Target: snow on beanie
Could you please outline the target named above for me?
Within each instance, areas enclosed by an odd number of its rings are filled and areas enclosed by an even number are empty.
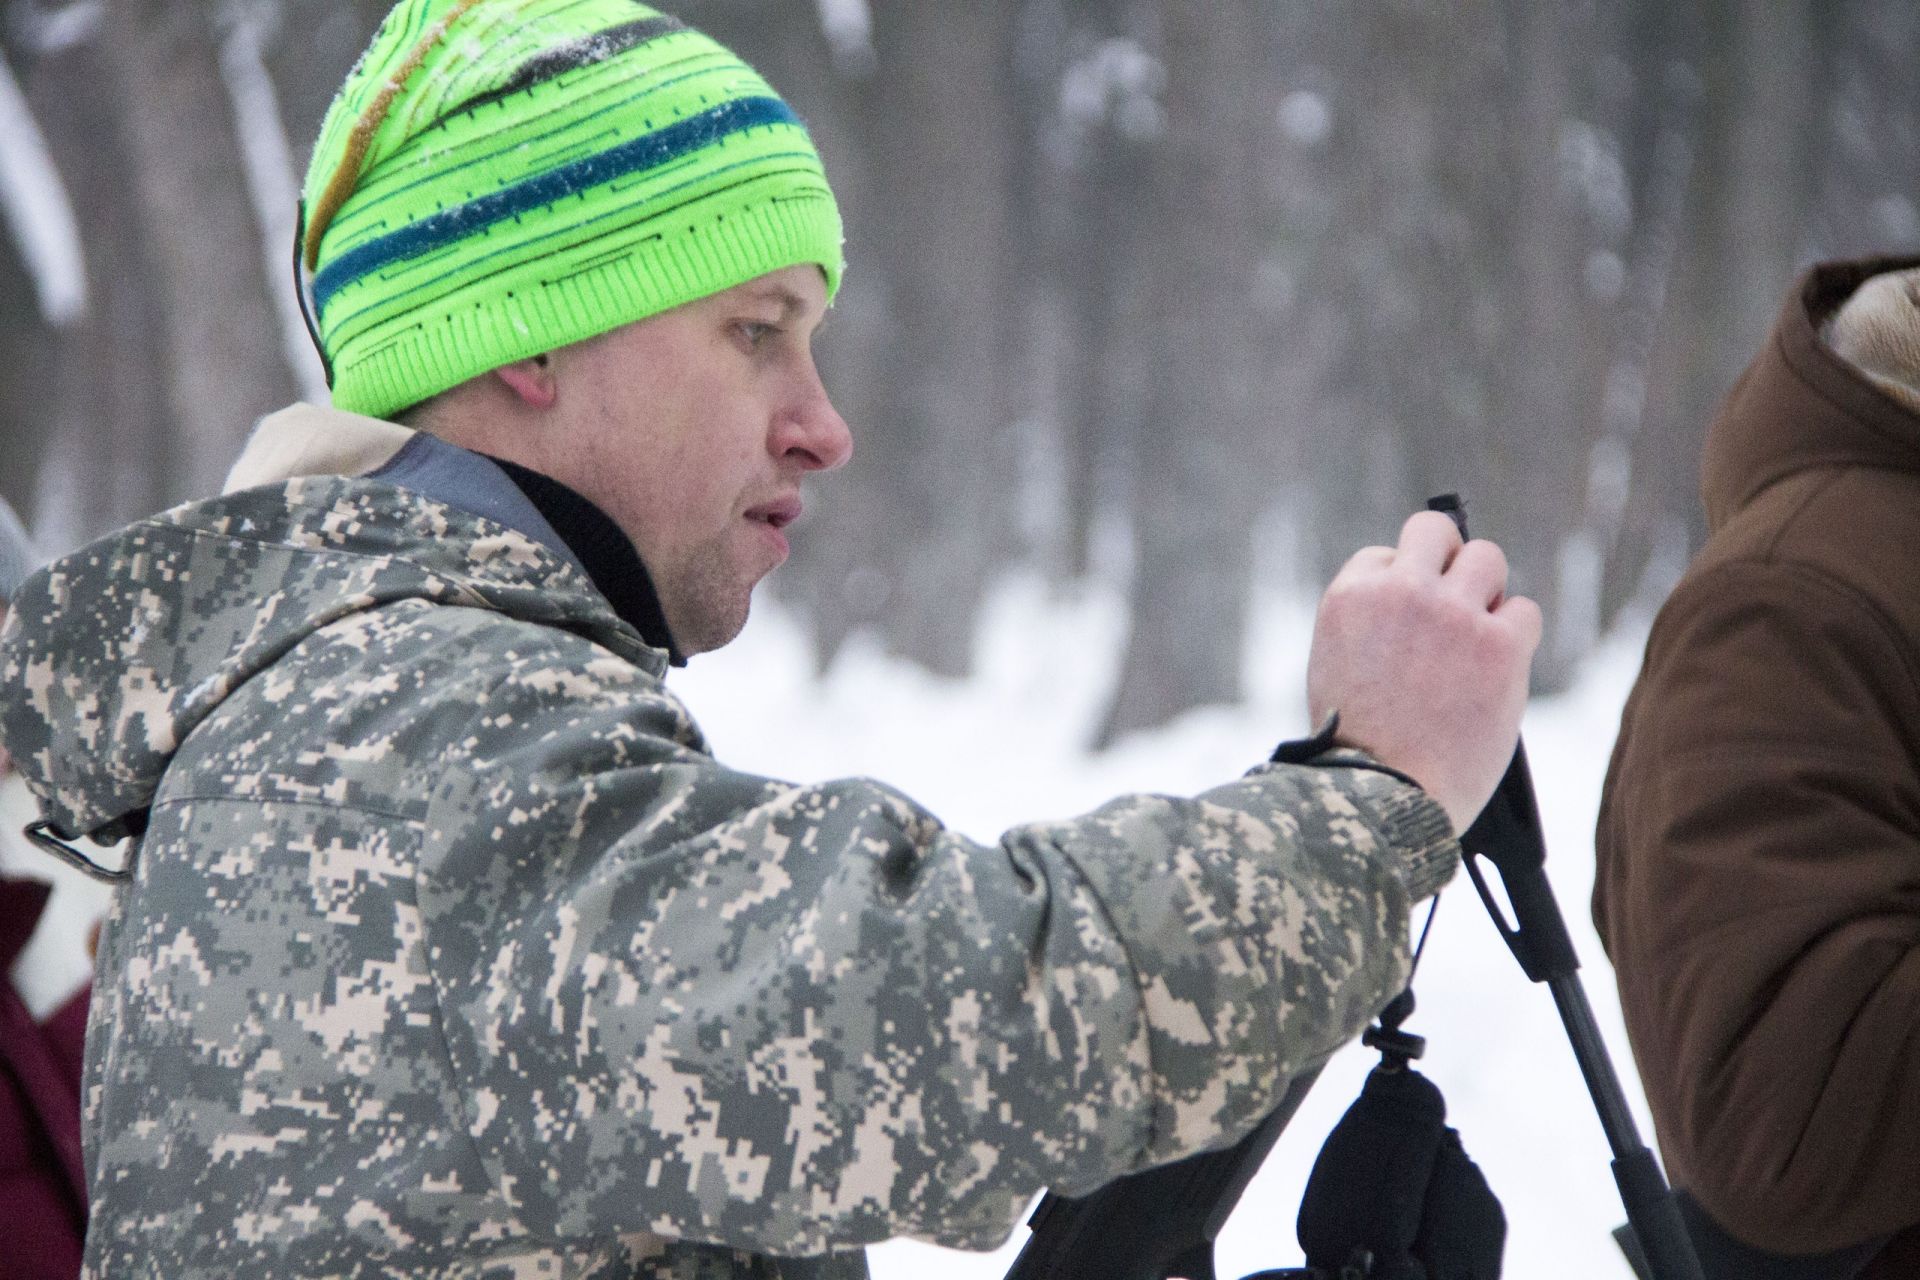
[[[805,127],[763,78],[712,39],[634,0],[403,0],[389,14],[327,112],[303,188],[301,253],[336,406],[373,417],[386,417],[490,369],[550,351],[796,264],[819,264],[832,300],[842,272],[840,215]]]

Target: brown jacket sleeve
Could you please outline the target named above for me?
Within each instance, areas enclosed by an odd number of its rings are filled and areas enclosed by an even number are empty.
[[[1628,1028],[1674,1184],[1689,1189],[1729,1231],[1761,1248],[1800,1253],[1837,1248],[1920,1224],[1920,703],[1912,646],[1876,605],[1833,574],[1768,557],[1699,566],[1662,610],[1608,775],[1599,828],[1595,918],[1617,969]]]

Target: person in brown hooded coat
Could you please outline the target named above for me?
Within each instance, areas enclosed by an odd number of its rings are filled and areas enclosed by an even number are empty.
[[[1657,617],[1609,770],[1598,829],[1594,916],[1616,970],[1629,1033],[1671,1178],[1699,1229],[1702,1214],[1729,1239],[1702,1250],[1710,1274],[1756,1274],[1740,1246],[1802,1259],[1805,1274],[1886,1277],[1920,1275],[1920,265],[1887,260],[1818,266],[1799,281],[1759,356],[1734,387],[1706,440],[1702,484],[1711,537]]]

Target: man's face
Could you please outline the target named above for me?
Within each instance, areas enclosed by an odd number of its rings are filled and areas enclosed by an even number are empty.
[[[785,528],[801,514],[801,484],[806,475],[842,466],[852,454],[852,437],[826,396],[811,353],[811,340],[826,311],[822,272],[807,264],[786,269],[551,354],[562,431],[544,469],[602,507],[631,538],[654,579],[666,620],[685,653],[707,652],[732,640],[746,623],[753,586],[789,555]]]

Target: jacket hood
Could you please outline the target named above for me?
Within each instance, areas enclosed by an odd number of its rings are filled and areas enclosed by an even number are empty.
[[[615,615],[585,574],[522,533],[385,483],[322,474],[188,504],[136,523],[46,567],[22,585],[0,639],[0,734],[51,823],[69,837],[136,829],[178,745],[236,689],[315,632],[354,614],[409,600],[487,609],[577,632],[657,675],[664,674],[664,657]]]
[[[223,492],[227,493],[308,476],[363,476],[385,465],[417,434],[402,425],[300,401],[260,420],[224,482]]]
[[[1706,438],[1700,486],[1711,531],[1719,528],[1770,486],[1794,474],[1813,468],[1863,466],[1920,471],[1920,415],[1882,381],[1843,359],[1822,337],[1822,327],[1865,281],[1876,274],[1913,267],[1920,259],[1874,259],[1815,267],[1803,275],[1788,298],[1765,349],[1734,386]]]

